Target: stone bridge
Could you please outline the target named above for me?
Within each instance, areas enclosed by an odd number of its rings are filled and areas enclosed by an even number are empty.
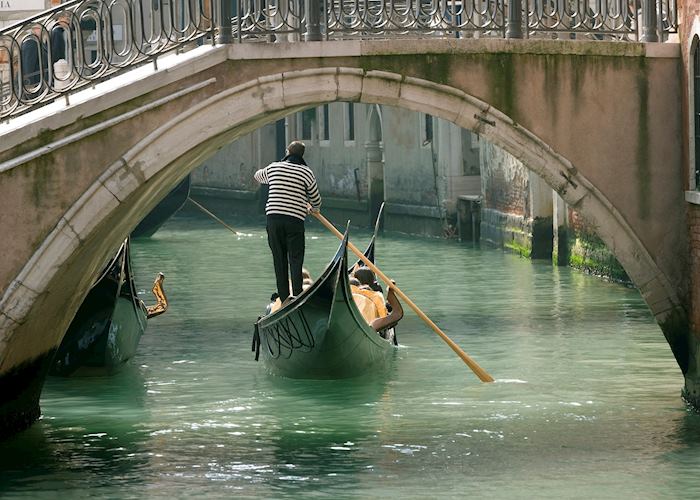
[[[334,100],[393,105],[438,116],[474,132],[512,154],[543,179],[592,224],[635,282],[666,336],[692,393],[697,377],[696,345],[685,314],[689,305],[684,191],[687,181],[681,158],[681,65],[679,44],[476,39],[345,41],[208,46],[158,60],[158,69],[142,67],[71,95],[71,105],[59,101],[0,125],[0,291],[0,428],[19,429],[39,415],[38,400],[47,368],[73,315],[108,256],[151,208],[190,171],[221,147],[244,134],[291,113]]]

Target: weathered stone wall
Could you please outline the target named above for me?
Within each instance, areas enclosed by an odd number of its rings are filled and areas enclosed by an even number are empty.
[[[354,140],[346,139],[346,103],[328,103],[328,111],[328,139],[323,138],[323,106],[307,111],[314,116],[311,137],[305,137],[301,127],[302,113],[296,113],[286,118],[287,126],[287,137],[284,142],[296,139],[302,139],[307,146],[305,158],[310,167],[314,170],[320,190],[324,197],[357,200],[359,191],[360,199],[366,198],[367,190],[367,175],[364,144],[367,139],[365,131],[369,107],[361,104],[354,104],[355,130]]]
[[[256,170],[268,164],[276,159],[275,150],[270,145],[274,145],[274,124],[265,126],[254,132],[247,134],[235,141],[221,148],[217,154],[209,158],[197,169],[192,172],[192,183],[201,186],[217,189],[256,192],[259,186],[253,179],[253,175]]]
[[[595,275],[623,283],[632,283],[617,259],[596,233],[594,227],[578,212],[568,208],[568,246],[569,264],[573,267]]]
[[[695,185],[694,174],[698,152],[694,146],[694,92],[692,51],[695,37],[700,35],[700,2],[692,0],[681,0],[678,7],[679,21],[679,36],[682,58],[682,78],[683,142],[683,162],[687,174],[683,180],[686,190],[688,235],[690,280],[687,300],[690,332],[687,342],[688,362],[684,370],[685,378],[684,396],[696,407],[700,407],[700,294],[700,229],[700,196]]]
[[[483,197],[481,216],[481,240],[492,245],[509,249],[525,257],[551,259],[557,264],[571,266],[599,276],[626,283],[630,281],[624,270],[612,253],[597,235],[594,227],[575,211],[563,206],[564,220],[555,223],[553,215],[553,191],[542,185],[542,181],[519,161],[501,149],[483,141],[481,148],[482,191]],[[557,241],[554,249],[555,232]]]
[[[530,204],[529,173],[522,163],[501,149],[482,140],[480,151],[482,202],[480,236],[482,242],[496,246],[510,249],[526,257],[531,256],[532,246],[532,220],[530,216]]]
[[[443,235],[444,225],[456,223],[456,197],[466,194],[479,194],[479,142],[475,135],[444,120],[432,118],[432,138],[425,136],[426,115],[397,107],[381,106],[381,143],[384,161],[385,228],[393,230],[438,236]],[[355,130],[353,139],[348,139],[347,102],[328,103],[328,127],[324,125],[325,114],[322,106],[306,112],[311,119],[311,128],[302,126],[303,112],[295,113],[286,118],[285,143],[292,139],[302,139],[307,146],[305,159],[314,171],[329,216],[351,219],[354,224],[368,224],[368,190],[367,145],[370,140],[369,121],[373,105],[354,103]],[[193,173],[193,193],[225,199],[229,204],[238,206],[241,211],[251,211],[259,187],[251,178],[255,170],[277,159],[274,148],[279,130],[272,125],[244,136],[223,148]]]
[[[694,150],[694,129],[693,104],[694,96],[690,94],[694,91],[692,69],[691,52],[694,36],[700,36],[700,2],[685,0],[679,3],[679,34],[683,65],[682,73],[684,82],[682,86],[684,138],[683,145],[683,158],[688,174],[685,184],[688,190],[697,189],[693,181],[693,173],[695,169],[696,155],[700,153]],[[700,332],[700,295],[697,291],[700,286],[700,205],[692,202],[687,204],[690,253],[691,282],[690,289],[690,319],[691,327],[694,332]]]

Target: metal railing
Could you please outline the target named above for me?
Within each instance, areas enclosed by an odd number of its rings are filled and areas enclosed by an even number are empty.
[[[314,31],[322,34],[315,39],[326,39],[416,37],[496,37],[519,38],[544,37],[655,41],[677,31],[676,0],[237,0],[234,9],[240,9],[241,15],[233,13],[233,28],[237,39],[266,41],[283,39],[292,40],[309,39],[308,34]],[[305,12],[321,11],[317,25],[306,19]]]
[[[676,32],[678,25],[676,0],[526,0],[527,30],[531,36],[550,36],[554,34],[568,34],[570,38],[580,37],[596,39],[654,41],[667,38],[668,34]],[[650,14],[645,25],[643,14]]]
[[[593,39],[656,41],[677,30],[676,0],[72,0],[36,16],[0,30],[0,120],[18,115],[74,91],[133,67],[150,62],[157,64],[159,55],[174,50],[185,50],[203,43],[262,42],[418,37],[588,38]]]
[[[50,10],[0,30],[0,118],[21,114],[41,103],[52,101],[58,96],[89,85],[132,67],[157,59],[160,54],[194,44],[208,35],[213,39],[216,28],[213,18],[214,0],[73,0]]]
[[[330,38],[354,36],[366,37],[411,35],[428,36],[457,36],[461,33],[472,32],[488,36],[505,36],[504,0],[327,0],[326,34]]]

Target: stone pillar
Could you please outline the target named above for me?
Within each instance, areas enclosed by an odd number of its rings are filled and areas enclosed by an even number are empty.
[[[676,332],[667,332],[663,324],[661,329],[669,342],[674,338],[673,333],[676,333],[676,337],[683,341],[683,345],[687,344],[687,348],[685,352],[673,352],[684,376],[684,387],[682,391],[683,398],[696,409],[700,409],[700,340],[696,334],[694,334],[689,325],[684,333],[681,324]]]
[[[558,266],[567,266],[569,262],[568,227],[568,209],[563,199],[554,191],[552,191],[553,203],[553,252],[552,259],[554,264]]]
[[[529,171],[529,185],[530,207],[532,222],[532,242],[531,259],[544,259],[551,260],[553,251],[553,209],[552,190],[540,177]]]
[[[369,205],[370,225],[374,223],[378,214],[381,205],[384,200],[384,169],[383,150],[381,144],[377,141],[369,141],[365,143],[368,178],[368,197]]]
[[[687,211],[688,217],[689,265],[690,283],[688,300],[688,321],[687,332],[683,331],[682,322],[675,329],[675,333],[669,326],[673,323],[661,324],[662,328],[683,373],[685,381],[683,392],[684,398],[696,408],[700,409],[700,205],[689,203]],[[686,350],[675,348],[671,340],[675,337],[683,340],[674,345],[687,346]]]
[[[0,439],[11,435],[27,428],[40,417],[39,399],[45,379],[54,357],[55,348],[38,358],[21,364],[0,375],[0,413]]]
[[[365,143],[365,148],[367,165],[368,185],[368,199],[370,222],[372,226],[377,217],[380,208],[385,199],[384,182],[384,158],[382,141],[383,135],[380,114],[380,108],[377,104],[370,108],[368,119],[368,139]],[[383,227],[384,221],[382,221],[380,227]],[[387,219],[386,215],[382,218]]]

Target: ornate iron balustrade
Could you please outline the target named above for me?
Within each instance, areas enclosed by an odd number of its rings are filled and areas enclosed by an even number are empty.
[[[150,61],[156,61],[158,55],[195,43],[209,33],[213,40],[216,26],[213,20],[214,0],[182,0],[175,2],[167,0],[73,0],[0,31],[0,118],[21,114],[38,104],[54,100],[57,96],[94,83],[126,69]]]
[[[676,0],[72,0],[34,17],[0,30],[0,119],[21,114],[39,105],[96,82],[129,68],[152,61],[165,52],[195,46],[207,37],[214,43],[258,41],[263,42],[359,38],[488,36],[513,38],[544,37],[655,41],[677,30]]]
[[[352,36],[362,37],[407,35],[434,36],[483,36],[512,37],[507,34],[508,24],[514,20],[527,19],[523,26],[519,26],[515,38],[550,36],[565,37],[585,36],[596,39],[631,40],[642,40],[642,3],[649,7],[656,5],[659,32],[666,34],[677,31],[676,0],[398,0],[327,0],[326,36],[331,39]],[[513,10],[519,11],[520,15],[513,16]]]
[[[479,32],[480,34],[503,37],[505,33],[504,0],[327,0],[327,11],[326,32],[328,38],[345,38],[349,36],[369,37],[410,35],[433,36],[454,36],[466,32]]]
[[[644,8],[651,9],[655,5],[657,28],[664,38],[670,33],[677,32],[677,9],[676,0],[526,0],[525,7],[527,14],[527,30],[530,36],[548,36],[556,33],[563,34],[570,34],[572,38],[581,35],[593,39],[642,40],[644,38],[642,16]]]
[[[233,6],[232,29],[233,37],[239,41],[275,41],[283,39],[290,41],[299,41],[304,32],[306,22],[304,0],[236,0]]]

